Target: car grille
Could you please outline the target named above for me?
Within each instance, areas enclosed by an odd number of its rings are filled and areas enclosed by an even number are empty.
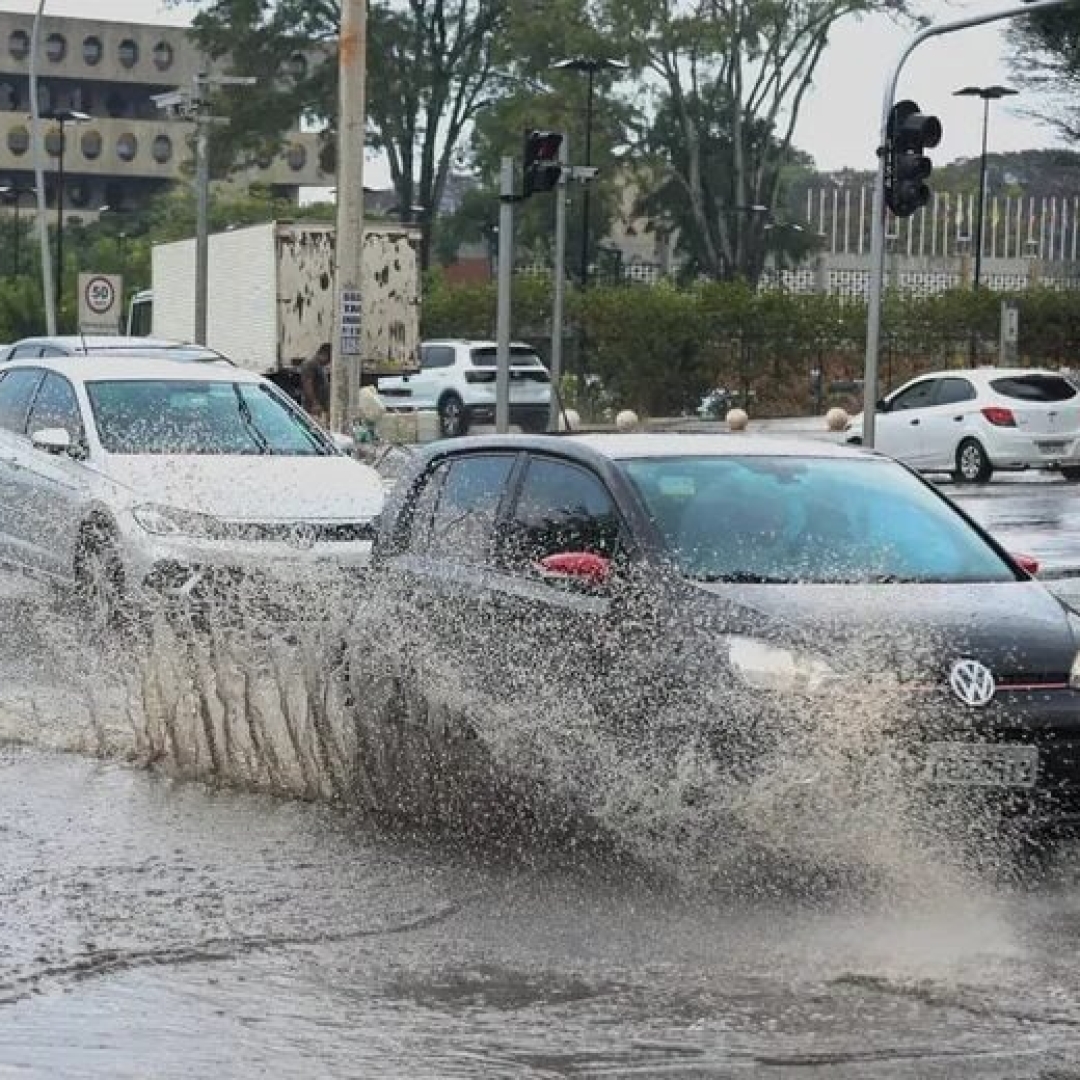
[[[351,543],[374,540],[375,531],[372,522],[272,522],[268,523],[230,523],[227,527],[228,536],[235,539],[258,542],[280,542],[303,546],[310,546],[316,543]]]

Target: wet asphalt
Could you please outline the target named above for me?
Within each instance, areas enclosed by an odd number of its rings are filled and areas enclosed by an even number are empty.
[[[1068,846],[1044,875],[971,874],[935,853],[875,852],[875,863],[893,862],[885,881],[806,886],[795,875],[767,891],[753,874],[714,889],[670,888],[627,871],[603,870],[573,851],[467,851],[435,838],[380,831],[347,808],[173,780],[160,770],[125,762],[123,696],[114,685],[117,661],[98,656],[80,624],[43,588],[9,576],[0,579],[0,1077],[67,1078],[293,1077],[482,1078],[631,1077],[1080,1078],[1080,852]],[[1050,587],[1079,599],[1080,489],[1055,480],[1007,478],[979,488],[942,487],[1008,547],[1040,558]]]

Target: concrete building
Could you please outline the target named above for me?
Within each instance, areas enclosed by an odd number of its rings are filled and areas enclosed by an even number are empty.
[[[104,205],[121,212],[137,208],[166,184],[190,177],[190,124],[165,117],[152,101],[152,96],[191,86],[198,70],[222,73],[219,66],[206,62],[184,28],[46,16],[42,24],[39,75],[39,102],[43,115],[70,109],[90,116],[89,122],[64,124],[64,208],[74,216],[93,218]],[[33,185],[29,74],[32,15],[0,12],[0,185],[28,189]],[[302,186],[332,183],[319,169],[317,137],[296,132],[275,160],[260,162],[249,177],[270,185],[289,197]],[[54,205],[61,144],[59,127],[51,122],[46,138],[48,199]],[[292,63],[302,65],[306,59],[298,53]]]

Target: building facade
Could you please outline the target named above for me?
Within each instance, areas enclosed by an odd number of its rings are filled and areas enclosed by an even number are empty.
[[[42,19],[38,72],[40,109],[43,117],[71,112],[85,114],[89,120],[63,123],[63,199],[65,212],[92,219],[105,207],[122,212],[140,208],[159,189],[190,176],[191,124],[168,117],[156,106],[153,97],[179,89],[190,90],[197,72],[224,73],[219,66],[206,60],[184,28],[47,16]],[[32,19],[28,14],[0,12],[0,185],[15,193],[33,188],[33,159],[29,73]],[[332,183],[319,168],[317,135],[295,132],[287,136],[282,153],[251,171],[250,178],[272,186],[285,196],[294,195],[302,186]],[[47,121],[45,144],[48,202],[55,205],[61,150],[60,124]]]

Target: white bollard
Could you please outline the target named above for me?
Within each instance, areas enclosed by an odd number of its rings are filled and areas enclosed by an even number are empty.
[[[619,412],[615,418],[615,425],[618,431],[623,432],[630,432],[636,430],[639,424],[639,416],[632,410],[627,409]]]
[[[581,421],[579,413],[573,409],[565,409],[560,412],[559,419],[559,431],[573,431],[580,429]]]
[[[749,419],[748,414],[742,409],[730,409],[724,418],[729,430],[739,432],[747,430]]]
[[[850,423],[850,416],[843,408],[837,407],[833,407],[828,410],[825,417],[826,425],[829,432],[840,432],[846,430]]]

